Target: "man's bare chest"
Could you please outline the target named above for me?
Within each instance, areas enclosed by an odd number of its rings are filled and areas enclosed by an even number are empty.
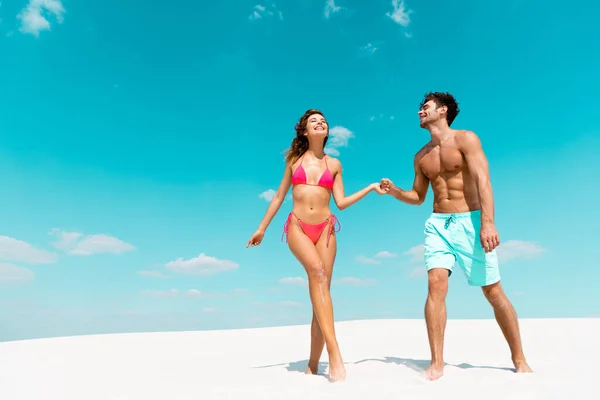
[[[436,146],[424,154],[420,160],[419,165],[424,173],[430,180],[438,177],[438,176],[450,173],[458,173],[463,169],[465,161],[460,151],[454,147],[444,147]]]

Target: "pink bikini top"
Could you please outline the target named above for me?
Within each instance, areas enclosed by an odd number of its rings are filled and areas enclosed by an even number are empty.
[[[332,190],[334,182],[333,176],[328,167],[327,160],[327,156],[325,156],[326,169],[321,176],[316,186],[320,186],[330,190]],[[307,183],[306,173],[302,165],[304,156],[303,154],[300,164],[297,169],[293,172],[292,177],[292,185],[304,184],[309,185],[315,185]]]

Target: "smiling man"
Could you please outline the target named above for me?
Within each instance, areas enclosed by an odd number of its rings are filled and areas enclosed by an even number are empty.
[[[501,243],[494,222],[494,202],[487,161],[478,136],[471,131],[449,128],[460,111],[452,94],[436,92],[426,94],[419,108],[420,126],[430,132],[431,140],[418,151],[414,159],[415,179],[411,190],[405,191],[396,187],[388,178],[382,179],[381,186],[388,194],[407,204],[418,205],[423,203],[431,182],[434,197],[433,212],[425,224],[424,256],[428,275],[428,295],[425,307],[425,316],[431,352],[431,364],[426,372],[430,381],[442,377],[444,367],[443,354],[444,334],[446,323],[446,308],[445,301],[448,288],[448,280],[455,262],[459,265],[471,286],[481,287],[485,296],[493,308],[496,319],[510,347],[513,362],[517,372],[531,372],[523,352],[516,312],[501,286],[496,247]]]

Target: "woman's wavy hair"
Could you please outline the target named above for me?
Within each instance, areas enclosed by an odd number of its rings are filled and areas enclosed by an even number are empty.
[[[309,146],[308,139],[304,134],[306,131],[308,119],[311,115],[318,114],[325,118],[324,114],[320,110],[314,109],[309,109],[304,113],[295,126],[296,136],[293,140],[285,159],[286,162],[294,162],[306,152]],[[329,125],[327,125],[327,135],[325,138],[323,145],[323,149],[324,149],[328,139],[329,133]]]

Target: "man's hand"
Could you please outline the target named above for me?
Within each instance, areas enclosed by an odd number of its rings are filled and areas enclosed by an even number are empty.
[[[499,235],[496,228],[493,224],[482,224],[481,228],[480,233],[481,244],[487,254],[499,246],[500,242]]]
[[[391,180],[387,178],[383,178],[380,183],[380,186],[383,191],[388,194],[393,190],[395,189],[395,186]]]

